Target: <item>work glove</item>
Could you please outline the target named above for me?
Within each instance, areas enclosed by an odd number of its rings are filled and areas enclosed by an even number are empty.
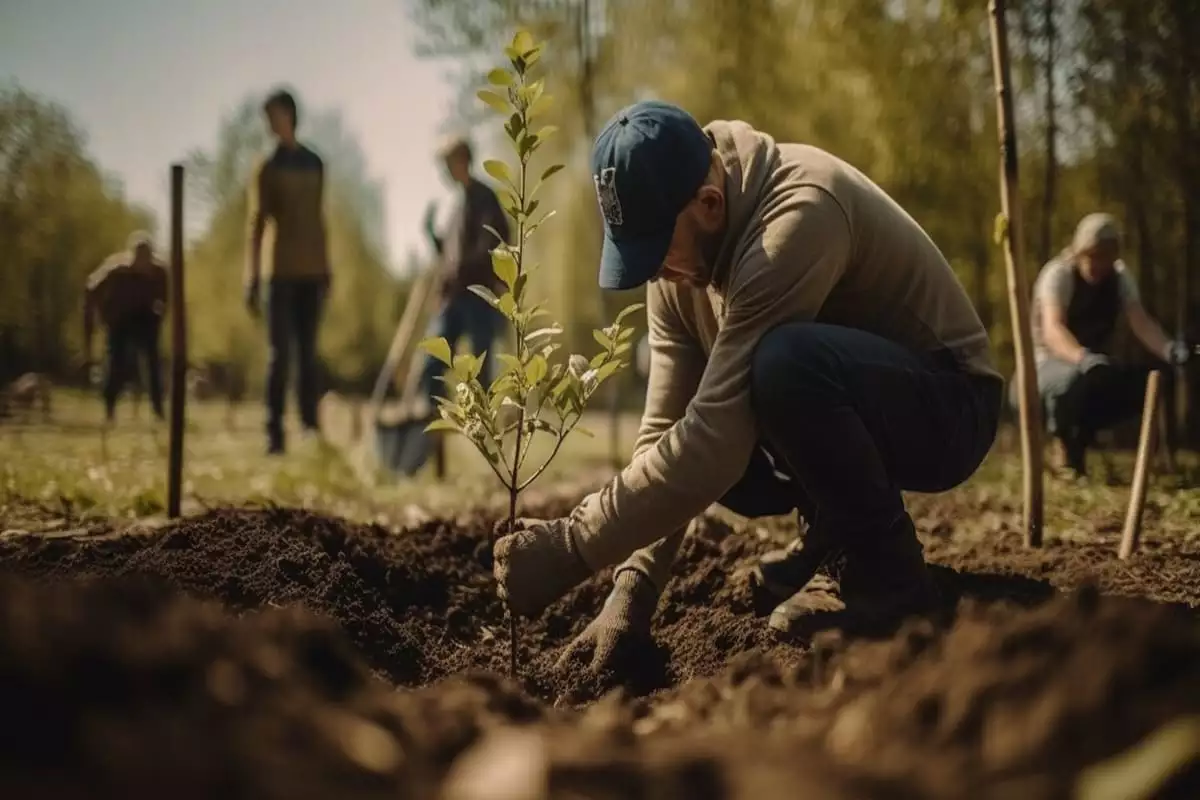
[[[260,280],[256,277],[247,279],[244,289],[244,297],[245,305],[250,314],[257,317],[260,312]]]
[[[572,534],[570,517],[550,520],[517,519],[515,532],[498,538],[494,546],[494,572],[499,595],[507,602],[512,614],[535,618],[551,603],[591,575],[593,571],[578,552]]]
[[[1174,367],[1183,366],[1190,359],[1191,351],[1186,342],[1178,339],[1177,341],[1169,342],[1163,355],[1165,361]]]
[[[1086,374],[1096,367],[1105,366],[1109,366],[1111,362],[1108,357],[1102,354],[1087,351],[1078,364],[1080,372]]]
[[[578,637],[571,642],[556,663],[556,669],[563,671],[583,667],[596,675],[617,671],[644,647],[648,649],[650,641],[651,621],[657,605],[658,592],[648,577],[636,569],[623,569],[615,575],[613,588],[600,612]]]

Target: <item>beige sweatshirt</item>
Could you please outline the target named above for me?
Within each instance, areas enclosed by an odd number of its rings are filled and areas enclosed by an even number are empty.
[[[754,350],[764,333],[782,323],[813,320],[867,330],[916,350],[950,349],[966,371],[999,377],[992,362],[987,334],[966,293],[938,248],[921,227],[886,193],[852,166],[812,146],[779,143],[741,121],[715,121],[706,127],[725,165],[728,230],[708,290],[660,281],[649,285],[647,307],[651,361],[646,403],[634,458],[606,487],[584,499],[574,513],[573,533],[581,555],[594,570],[630,558],[624,566],[642,570],[662,589],[685,525],[731,489],[744,473],[760,435],[750,403],[750,367]]]

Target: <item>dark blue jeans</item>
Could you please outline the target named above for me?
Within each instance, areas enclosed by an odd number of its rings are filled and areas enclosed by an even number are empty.
[[[459,340],[465,336],[469,341],[472,352],[478,355],[487,350],[487,359],[479,376],[480,382],[486,387],[490,385],[493,374],[494,355],[492,351],[494,341],[499,333],[505,318],[481,298],[469,291],[464,291],[447,299],[440,314],[431,323],[429,336],[446,338],[453,353]],[[427,397],[445,396],[442,382],[438,379],[444,374],[445,366],[435,358],[429,357],[426,361],[421,381],[421,388]]]
[[[266,308],[269,342],[268,372],[266,389],[267,431],[273,443],[282,444],[285,397],[290,359],[294,350],[298,371],[297,391],[302,426],[313,431],[318,427],[317,405],[319,397],[319,365],[317,351],[317,336],[328,283],[320,279],[273,279],[268,287]]]
[[[884,338],[859,330],[819,323],[792,323],[773,329],[759,342],[752,366],[752,399],[763,440],[742,480],[719,502],[727,508],[749,517],[783,514],[797,507],[808,522],[851,548],[884,531],[904,509],[901,491],[942,492],[962,483],[978,468],[994,441],[1003,394],[1003,380],[962,372],[949,353],[916,353]]]
[[[150,311],[139,313],[131,313],[108,330],[106,367],[103,391],[107,417],[111,420],[115,417],[115,408],[118,397],[127,380],[137,372],[139,359],[144,361],[151,404],[156,416],[163,417],[163,396],[158,345],[162,318]]]

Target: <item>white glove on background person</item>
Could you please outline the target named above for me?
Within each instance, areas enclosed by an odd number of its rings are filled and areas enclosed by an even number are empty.
[[[1169,342],[1163,354],[1164,360],[1173,366],[1182,366],[1189,360],[1191,353],[1187,343],[1181,340]]]
[[[1082,373],[1086,373],[1098,366],[1106,366],[1111,363],[1108,357],[1102,354],[1087,351],[1079,362],[1078,367]]]

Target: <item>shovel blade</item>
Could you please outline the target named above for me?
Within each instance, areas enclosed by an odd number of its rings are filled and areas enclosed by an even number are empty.
[[[376,454],[380,466],[393,473],[410,476],[416,473],[424,465],[433,449],[431,437],[424,429],[429,421],[424,419],[411,419],[395,423],[376,423]]]

